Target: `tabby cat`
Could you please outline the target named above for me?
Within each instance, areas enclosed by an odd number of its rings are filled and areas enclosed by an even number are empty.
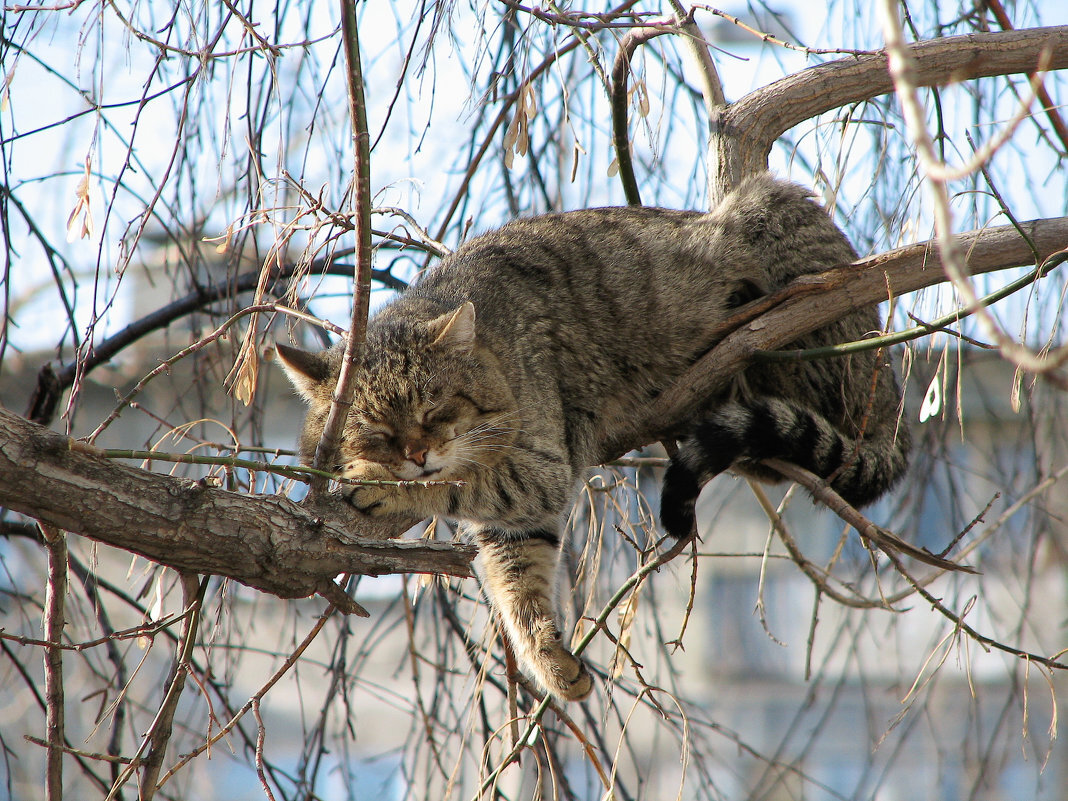
[[[744,181],[711,213],[636,207],[591,209],[518,220],[468,242],[372,319],[359,358],[355,396],[335,467],[343,476],[368,479],[463,480],[463,486],[356,486],[349,493],[355,507],[370,515],[442,516],[463,522],[478,546],[486,586],[521,665],[546,689],[562,699],[583,699],[593,688],[589,670],[563,645],[556,605],[563,524],[576,491],[605,437],[665,389],[710,346],[715,327],[737,307],[800,276],[855,261],[854,250],[826,213],[799,187],[762,174]],[[897,382],[885,361],[871,352],[832,360],[753,366],[737,377],[727,393],[709,400],[665,475],[661,516],[667,532],[677,538],[694,534],[694,503],[702,484],[727,468],[765,480],[782,479],[759,462],[771,456],[789,460],[830,479],[833,487],[855,505],[872,501],[889,488],[905,469],[909,438],[897,425]],[[302,458],[310,461],[323,426],[340,366],[341,346],[316,354],[278,345],[281,364],[310,407],[301,441]],[[859,339],[881,328],[875,307],[856,312],[796,342],[801,348]]]

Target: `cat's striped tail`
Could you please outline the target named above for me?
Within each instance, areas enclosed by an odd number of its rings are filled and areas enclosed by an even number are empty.
[[[696,499],[704,483],[734,465],[739,472],[766,480],[775,480],[776,474],[759,464],[762,459],[777,458],[788,461],[830,480],[830,486],[850,504],[857,507],[871,503],[892,487],[905,471],[910,442],[906,427],[898,427],[895,420],[872,420],[861,440],[848,436],[818,412],[781,399],[764,397],[750,400],[726,402],[700,423],[691,435],[681,443],[666,472],[661,495],[661,521],[667,533],[675,538],[688,537],[694,532]]]

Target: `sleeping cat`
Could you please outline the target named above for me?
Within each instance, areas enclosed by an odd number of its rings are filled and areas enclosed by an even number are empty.
[[[590,673],[562,642],[556,607],[562,527],[573,498],[603,439],[666,388],[712,344],[713,329],[739,306],[800,276],[855,261],[856,254],[826,213],[799,187],[762,174],[744,181],[710,214],[637,207],[591,209],[516,221],[466,243],[370,321],[359,359],[355,393],[335,469],[351,479],[463,480],[463,486],[358,486],[351,490],[351,503],[367,514],[439,515],[462,522],[479,547],[484,581],[522,667],[550,692],[564,699],[583,699],[593,687]],[[897,480],[905,469],[910,439],[897,425],[897,382],[883,358],[871,352],[829,360],[753,365],[736,378],[727,394],[709,400],[665,475],[661,517],[669,535],[686,538],[694,533],[694,503],[703,483],[728,468],[769,481],[781,478],[759,463],[763,458],[781,457],[831,479],[832,487],[855,505],[873,501]],[[281,364],[310,407],[301,441],[302,458],[311,460],[328,411],[340,363],[341,346],[316,354],[278,345]],[[875,307],[858,311],[794,343],[803,348],[859,339],[881,328]]]

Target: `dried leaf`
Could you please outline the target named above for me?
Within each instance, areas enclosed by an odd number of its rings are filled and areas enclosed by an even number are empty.
[[[535,115],[537,108],[536,99],[532,85],[527,85],[520,90],[517,98],[515,112],[506,131],[504,139],[504,156],[505,166],[510,169],[514,161],[514,154],[526,155],[529,145],[528,121]]]
[[[85,238],[92,238],[95,231],[89,198],[89,190],[91,171],[91,155],[85,159],[84,173],[75,190],[75,203],[67,221],[67,241],[71,242]]]
[[[614,656],[612,661],[611,672],[613,678],[618,679],[623,672],[626,662],[625,650],[629,648],[632,631],[639,600],[639,593],[636,589],[629,597],[626,604],[619,612],[619,621],[620,631]]]
[[[648,116],[650,109],[650,104],[649,95],[644,80],[637,80],[634,86],[633,91],[637,99],[637,113],[643,118]]]
[[[504,138],[504,147],[506,152],[511,151],[517,139],[521,113],[517,110],[512,119],[506,131]]]
[[[14,78],[16,68],[18,64],[17,57],[10,66],[4,81],[3,91],[0,94],[0,113],[8,111],[10,96],[10,86]]]
[[[1019,413],[1021,408],[1021,394],[1023,374],[1022,369],[1018,367],[1015,372],[1013,379],[1010,397],[1011,407],[1014,413]]]
[[[521,102],[521,108],[525,109],[525,114],[527,121],[531,120],[535,116],[537,109],[537,102],[532,84],[527,84],[524,94],[520,94],[522,99],[525,94],[526,99]]]
[[[250,405],[253,399],[257,380],[259,363],[258,354],[255,347],[244,351],[239,358],[239,363],[231,385],[231,391],[234,397],[246,405]]]

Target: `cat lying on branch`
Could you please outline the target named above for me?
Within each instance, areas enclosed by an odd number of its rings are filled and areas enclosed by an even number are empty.
[[[333,468],[353,479],[442,481],[429,486],[365,485],[349,491],[353,506],[370,515],[440,516],[461,521],[479,547],[484,582],[521,664],[546,689],[562,699],[583,699],[593,689],[590,673],[562,642],[557,610],[562,527],[579,486],[606,436],[667,388],[713,344],[715,329],[741,305],[784,286],[798,276],[852,263],[857,255],[830,218],[800,187],[761,174],[744,181],[711,213],[632,207],[593,209],[519,220],[468,242],[372,319],[359,355],[355,398]],[[751,365],[678,432],[682,443],[665,475],[660,516],[667,533],[678,538],[695,535],[695,502],[703,484],[727,468],[768,482],[783,478],[760,462],[771,457],[792,462],[828,480],[831,487],[854,507],[874,501],[892,486],[906,469],[910,439],[898,420],[897,380],[881,351],[870,351],[832,359]],[[302,458],[311,460],[326,418],[339,371],[342,347],[314,354],[279,344],[280,363],[310,407],[301,441]],[[806,348],[856,340],[882,330],[878,310],[870,306],[798,339],[791,347]]]

